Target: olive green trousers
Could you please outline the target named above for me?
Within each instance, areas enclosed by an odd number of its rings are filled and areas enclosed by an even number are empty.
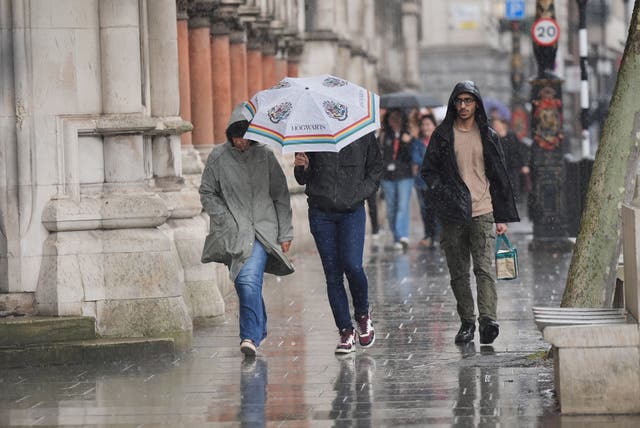
[[[450,284],[457,302],[457,311],[462,322],[475,323],[475,317],[474,312],[475,306],[471,288],[470,277],[471,259],[473,263],[473,270],[476,281],[479,319],[485,319],[496,320],[497,304],[496,282],[492,264],[495,250],[495,230],[493,213],[473,217],[471,224],[462,224],[442,222],[441,246],[444,251],[450,275]]]

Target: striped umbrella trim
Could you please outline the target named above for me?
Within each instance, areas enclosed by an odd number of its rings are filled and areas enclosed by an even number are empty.
[[[358,121],[335,134],[322,134],[300,135],[285,136],[275,131],[259,125],[251,124],[246,133],[268,138],[282,145],[309,144],[325,144],[329,143],[333,144],[337,144],[342,140],[370,125],[377,123],[374,106],[376,95],[367,91],[368,101],[368,114]],[[244,106],[255,116],[255,106],[249,102]]]

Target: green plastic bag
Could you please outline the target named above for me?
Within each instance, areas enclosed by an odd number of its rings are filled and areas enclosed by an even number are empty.
[[[499,280],[512,280],[518,278],[518,262],[517,249],[512,246],[506,234],[500,234],[502,235],[497,235],[496,242],[495,262],[496,272],[496,278]],[[506,245],[507,249],[502,249],[502,244]]]

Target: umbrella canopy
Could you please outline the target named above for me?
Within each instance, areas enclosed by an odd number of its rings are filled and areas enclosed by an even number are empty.
[[[484,109],[489,117],[496,116],[502,119],[507,122],[509,122],[511,117],[511,112],[508,106],[501,101],[494,98],[483,98]]]
[[[399,92],[394,92],[381,95],[380,100],[380,108],[399,108],[403,109],[405,108],[409,109],[413,108],[434,107],[442,105],[443,103],[431,96],[423,93],[404,91]]]
[[[251,119],[245,138],[269,144],[285,153],[292,152],[311,152],[328,151],[337,152],[350,143],[380,127],[379,96],[346,80],[329,75],[322,76],[299,78],[285,78],[272,88],[258,92],[249,102],[245,104]]]

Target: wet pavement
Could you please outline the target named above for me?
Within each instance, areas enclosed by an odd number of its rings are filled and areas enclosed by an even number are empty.
[[[535,326],[530,308],[535,305],[559,305],[571,254],[529,253],[530,224],[513,225],[510,236],[519,250],[521,274],[518,280],[498,282],[500,335],[492,346],[480,346],[477,333],[475,343],[457,347],[452,339],[460,326],[442,252],[411,247],[405,254],[391,249],[386,235],[374,242],[367,236],[365,263],[370,283],[370,302],[377,338],[374,347],[338,359],[333,352],[338,338],[326,297],[323,273],[314,249],[295,255],[296,274],[282,278],[266,277],[265,297],[269,319],[269,335],[255,360],[244,360],[239,351],[236,297],[229,296],[226,317],[196,329],[192,351],[175,358],[152,358],[147,361],[6,370],[0,371],[0,426],[170,426],[199,427],[266,426],[270,427],[493,426],[555,427],[574,426],[640,426],[640,416],[560,416],[553,390],[552,362],[543,358],[548,348]]]

